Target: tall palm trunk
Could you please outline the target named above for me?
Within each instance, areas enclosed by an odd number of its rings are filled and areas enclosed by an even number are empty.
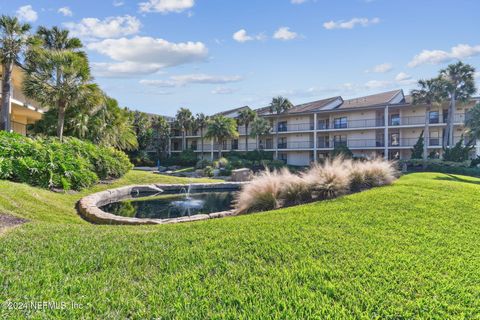
[[[278,128],[279,122],[279,118],[277,115],[275,126],[276,131],[275,138],[275,159],[278,159],[278,144],[279,130],[279,126]]]
[[[424,145],[423,156],[423,160],[427,160],[428,158],[428,147],[430,143],[429,124],[430,119],[429,116],[431,110],[431,106],[429,103],[426,108],[425,118],[424,137]]]
[[[13,66],[13,62],[7,62],[2,65],[3,70],[2,83],[2,99],[0,117],[0,130],[3,130],[9,132],[11,131],[11,124],[10,120],[11,106],[12,80]]]
[[[203,131],[203,127],[200,128],[201,144],[201,157],[203,160],[204,156],[204,142]]]
[[[259,150],[259,136],[257,133],[256,138],[256,150]]]
[[[454,119],[456,107],[456,91],[453,91],[453,93],[451,99],[449,115],[449,121],[448,125],[449,129],[449,147],[453,147],[454,143]]]
[[[186,150],[186,130],[184,129],[182,129],[182,151]]]
[[[222,156],[223,140],[220,140],[219,138],[218,142],[219,146],[218,147],[218,152],[219,160]]]
[[[57,135],[61,142],[62,141],[63,142],[64,121],[65,119],[65,103],[62,101],[60,101],[58,105],[58,116],[57,131]]]
[[[248,123],[245,123],[245,140],[246,152],[248,152],[248,136],[249,138],[248,133]]]

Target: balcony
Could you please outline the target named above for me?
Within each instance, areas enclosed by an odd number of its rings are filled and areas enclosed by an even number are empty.
[[[318,141],[317,146],[318,149],[333,149],[334,147],[345,146],[351,149],[376,148],[384,148],[384,142],[380,140],[374,139],[350,139],[345,141],[323,140],[323,139]]]
[[[313,147],[313,142],[311,141],[293,141],[289,142],[282,142],[278,143],[278,149],[312,149]]]
[[[37,102],[31,99],[27,98],[19,88],[15,87],[14,87],[12,91],[12,93],[11,98],[20,102],[24,105],[32,107],[36,109],[42,109],[41,105]],[[0,88],[0,97],[2,94],[2,88]]]
[[[392,148],[399,147],[412,147],[417,143],[418,139],[419,138],[402,138],[397,140],[389,142],[389,147],[394,147]],[[442,145],[442,139],[440,138],[430,138],[429,141],[429,147],[441,147]],[[456,139],[455,137],[455,141],[459,141],[457,140],[461,137],[457,137]]]
[[[278,127],[278,132],[292,132],[305,131],[309,131],[314,130],[314,124],[312,123],[301,123],[297,124],[279,124]]]
[[[391,117],[389,122],[389,126],[421,126],[425,125],[425,116],[407,116],[405,117]],[[465,114],[454,114],[454,124],[463,124],[465,121]],[[447,118],[445,115],[440,123],[440,118],[429,118],[429,124],[444,124],[447,122]]]
[[[323,121],[322,122],[318,122],[317,129],[318,130],[344,129],[352,129],[371,128],[384,127],[384,118],[378,118],[376,119],[367,119],[351,120],[347,120],[347,122],[330,124]]]

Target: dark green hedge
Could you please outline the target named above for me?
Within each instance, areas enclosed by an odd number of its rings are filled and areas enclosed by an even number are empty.
[[[66,138],[63,143],[54,138],[29,138],[13,133],[2,132],[0,134],[0,178],[47,188],[71,189],[78,190],[92,186],[100,180],[118,178],[122,176],[132,168],[127,156],[122,152],[110,147],[102,147],[74,138]]]

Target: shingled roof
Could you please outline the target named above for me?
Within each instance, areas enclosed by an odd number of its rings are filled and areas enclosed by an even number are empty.
[[[345,100],[343,104],[336,109],[346,109],[371,106],[380,105],[390,104],[395,97],[403,92],[402,90],[395,90],[361,97]]]
[[[283,115],[304,113],[317,111],[321,111],[322,109],[338,99],[342,100],[341,96],[338,96],[306,103],[295,106],[283,113]],[[270,107],[263,107],[261,108],[255,109],[258,115],[267,115],[271,114],[269,108]]]

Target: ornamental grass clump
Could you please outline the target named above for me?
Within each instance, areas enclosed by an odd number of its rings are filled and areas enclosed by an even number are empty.
[[[332,199],[349,193],[361,191],[370,188],[391,184],[399,176],[395,163],[379,159],[362,162],[339,157],[326,160],[324,164],[312,166],[308,171],[300,176],[292,173],[286,168],[274,172],[266,171],[255,178],[247,185],[242,190],[238,195],[236,201],[236,207],[237,213],[244,213],[269,210],[310,202],[314,200],[323,200]]]
[[[313,197],[319,200],[331,199],[345,194],[349,191],[350,181],[350,177],[348,168],[350,165],[350,161],[340,158],[336,158],[332,160],[326,160],[324,164],[320,165],[314,165],[308,172],[303,175],[303,179],[305,179],[313,192]]]
[[[237,197],[236,202],[236,209],[237,213],[246,213],[256,211],[263,211],[276,209],[282,206],[280,196],[282,189],[282,177],[280,173],[276,171],[271,172],[267,170],[263,172],[244,187]]]

